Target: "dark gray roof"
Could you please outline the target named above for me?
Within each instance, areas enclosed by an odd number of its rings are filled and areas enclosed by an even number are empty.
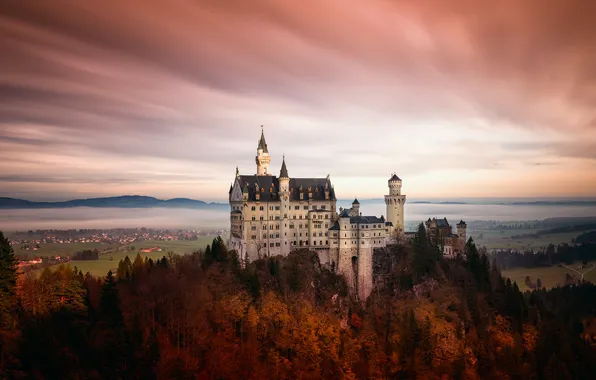
[[[432,220],[429,218],[426,223],[427,227],[429,227],[432,221],[435,221],[438,228],[450,227],[450,226],[446,218],[442,219],[438,219],[434,218]]]
[[[346,209],[342,210],[342,211],[339,216],[342,217],[349,217],[349,214],[351,209]]]
[[[285,156],[282,161],[282,166],[280,172],[280,178],[289,178],[289,177],[285,161]]]
[[[385,225],[388,226],[393,226],[392,222],[385,222]]]
[[[232,184],[231,186],[230,184],[229,193],[230,194],[231,194],[233,190]]]
[[[456,225],[459,226],[466,226],[466,224],[463,220],[459,220],[461,221]]]
[[[265,139],[264,135],[264,131],[262,129],[262,132],[261,137],[259,141],[258,148],[256,149],[262,149],[263,151],[263,153],[268,153],[267,145]]]
[[[359,224],[364,224],[383,223],[384,225],[384,220],[378,217],[374,216],[352,216],[354,217],[350,217],[350,223]]]
[[[390,179],[389,181],[401,181],[401,179],[395,174],[393,174],[393,175]]]
[[[308,189],[311,189],[312,200],[325,200],[325,188],[329,189],[329,200],[336,200],[334,190],[330,183],[328,183],[326,178],[290,178],[289,184],[290,190],[290,201],[300,200],[300,188],[304,195],[303,200],[309,200],[309,194]],[[239,178],[240,184],[248,194],[248,201],[255,201],[256,188],[255,184],[258,184],[261,201],[279,201],[279,179],[275,176],[240,175]]]
[[[330,228],[328,229],[331,230],[340,230],[340,227],[338,222],[335,222],[333,226]]]
[[[356,197],[352,203],[353,204],[358,204],[359,206],[360,203],[357,199]]]
[[[447,220],[445,219],[437,219],[436,222],[438,227],[449,227],[449,224]]]

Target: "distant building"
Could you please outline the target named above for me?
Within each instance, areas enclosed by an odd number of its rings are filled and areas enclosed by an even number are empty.
[[[235,178],[229,190],[230,213],[230,236],[229,247],[237,251],[241,259],[251,261],[267,256],[288,255],[291,250],[305,247],[318,253],[321,263],[335,269],[345,277],[348,284],[362,299],[366,299],[372,290],[372,248],[384,247],[403,233],[405,195],[401,194],[402,180],[394,173],[388,181],[389,194],[385,196],[387,217],[363,216],[360,210],[360,203],[355,199],[350,209],[336,211],[336,195],[329,175],[325,178],[291,178],[283,157],[279,177],[272,175],[269,170],[271,160],[263,131],[258,144],[255,160],[257,166],[255,175],[241,175],[237,167]]]
[[[425,223],[428,236],[440,247],[445,257],[451,258],[455,257],[458,253],[465,254],[466,235],[467,225],[462,219],[457,225],[457,233],[454,235],[452,227],[447,220],[447,218],[439,219],[434,218],[432,219],[429,218]]]

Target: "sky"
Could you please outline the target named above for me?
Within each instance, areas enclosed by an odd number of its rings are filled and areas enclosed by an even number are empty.
[[[339,198],[377,198],[386,193],[389,176],[395,172],[403,179],[403,193],[415,198],[492,197],[583,197],[596,195],[596,15],[596,2],[582,0],[418,1],[266,0],[157,0],[5,1],[0,6],[0,195],[41,201],[141,193],[160,198],[185,197],[212,201],[225,200],[237,165],[243,174],[256,174],[254,157],[263,124],[271,158],[271,172],[278,174],[284,153],[290,177],[330,176]]]

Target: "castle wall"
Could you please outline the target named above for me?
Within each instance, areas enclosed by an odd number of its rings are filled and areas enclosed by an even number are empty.
[[[358,257],[358,247],[351,247],[349,248],[339,248],[339,261],[338,266],[337,273],[343,275],[347,284],[349,288],[353,290],[357,289],[357,280],[352,258],[354,257]]]
[[[360,300],[366,300],[372,291],[373,285],[373,275],[372,256],[373,250],[370,245],[366,247],[360,247],[358,255],[358,279],[357,283],[358,287],[358,293]]]

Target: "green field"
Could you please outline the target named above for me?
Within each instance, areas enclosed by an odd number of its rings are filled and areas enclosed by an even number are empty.
[[[114,252],[116,253],[100,256],[100,260],[93,260],[71,261],[65,264],[74,268],[75,266],[84,273],[88,272],[95,276],[101,277],[106,275],[109,270],[116,272],[119,261],[123,259],[128,255],[131,261],[133,262],[138,252]],[[148,257],[155,261],[168,254],[165,252],[151,252],[149,253],[139,253],[143,259]]]
[[[20,257],[27,257],[32,258],[36,257],[57,256],[72,256],[74,253],[85,250],[91,250],[98,249],[100,252],[118,247],[118,244],[92,243],[72,243],[68,244],[52,243],[42,243],[39,250],[25,250],[21,249],[20,245],[13,245],[13,249],[16,255]]]
[[[100,255],[100,260],[93,260],[71,261],[64,265],[75,266],[84,273],[89,272],[95,276],[105,276],[109,270],[116,271],[119,261],[123,259],[128,255],[133,262],[138,252],[142,258],[149,257],[154,261],[168,255],[168,251],[178,254],[188,254],[200,249],[204,249],[206,245],[211,243],[214,237],[212,236],[201,236],[198,240],[190,241],[159,241],[153,240],[133,243],[135,250],[130,251],[126,250],[127,246],[115,251]],[[138,250],[156,246],[162,248],[162,252],[153,252],[143,253]],[[68,244],[59,244],[65,246]],[[61,254],[65,254],[63,250]]]
[[[542,235],[539,237],[525,237],[512,239],[512,236],[536,233],[538,229],[516,229],[514,230],[504,230],[502,234],[499,230],[470,231],[469,236],[472,236],[477,245],[481,246],[485,246],[489,249],[517,249],[519,250],[544,248],[551,244],[557,245],[563,243],[570,243],[572,239],[577,237],[582,232],[570,232]],[[480,233],[482,233],[482,238],[479,238]]]
[[[204,249],[208,243],[210,245],[214,237],[215,236],[201,236],[196,240],[187,240],[167,241],[151,240],[133,243],[130,245],[135,247],[135,253],[140,249],[144,248],[148,248],[158,246],[166,252],[170,251],[181,254],[190,253],[199,249]]]
[[[559,285],[563,285],[565,280],[565,274],[568,273],[579,278],[577,273],[565,267],[559,267],[555,265],[550,267],[528,268],[516,268],[502,271],[503,277],[510,278],[512,282],[516,281],[521,291],[530,290],[525,283],[526,276],[530,276],[531,280],[534,284],[539,277],[543,286],[548,289]],[[596,264],[596,260],[588,263],[586,269],[576,269],[581,263],[580,261],[568,266],[582,273],[584,273],[594,265]],[[584,279],[591,282],[596,283],[596,269],[589,271],[585,276]]]

